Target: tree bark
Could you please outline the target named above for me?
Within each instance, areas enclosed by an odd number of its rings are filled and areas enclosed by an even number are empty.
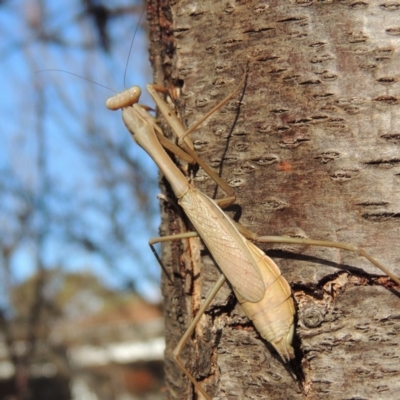
[[[249,58],[248,78],[242,92],[193,132],[192,137],[199,155],[221,174],[236,190],[238,206],[232,207],[228,214],[259,235],[296,235],[325,240],[348,242],[362,247],[400,277],[398,242],[400,238],[400,117],[399,49],[400,43],[400,3],[379,1],[272,1],[210,2],[185,0],[173,2],[149,0],[148,9],[152,38],[151,52],[156,83],[182,89],[176,106],[185,125],[189,127],[233,90],[243,77],[246,63]],[[258,334],[241,310],[228,285],[224,286],[199,324],[181,357],[212,398],[264,399],[375,398],[396,399],[400,388],[400,298],[395,286],[366,260],[351,253],[329,248],[278,245],[260,247],[276,261],[292,288],[298,309],[295,339],[296,359],[286,367],[276,353]],[[174,283],[163,278],[163,287],[167,336],[166,369],[167,398],[193,398],[192,388],[172,360],[171,352],[220,272],[200,242],[192,239],[190,244],[177,241],[164,246],[164,259]],[[170,205],[164,205],[162,234],[172,234],[191,229],[184,218]],[[216,195],[215,184],[200,170],[193,175],[196,186],[211,197]],[[190,269],[198,267],[199,248],[201,257],[201,272]]]

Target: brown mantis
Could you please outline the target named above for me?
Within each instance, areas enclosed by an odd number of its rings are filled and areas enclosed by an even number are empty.
[[[265,236],[259,237],[233,222],[220,208],[232,204],[235,200],[234,191],[207,164],[202,161],[194,151],[188,134],[206,118],[228,101],[241,87],[245,79],[244,77],[237,89],[206,115],[197,125],[186,131],[176,116],[157,93],[165,90],[150,84],[146,88],[152,96],[164,117],[171,127],[178,140],[179,147],[168,141],[145,107],[137,104],[141,92],[137,86],[107,100],[107,108],[114,110],[122,108],[123,121],[135,140],[153,159],[169,182],[181,206],[189,218],[223,273],[208,296],[174,351],[175,360],[197,389],[208,400],[210,397],[182,363],[179,358],[181,351],[202,315],[226,279],[230,282],[236,295],[244,310],[262,336],[272,344],[285,362],[294,357],[292,342],[294,330],[294,316],[295,310],[290,288],[275,263],[247,239],[268,243],[289,243],[333,247],[357,253],[366,258],[400,286],[400,280],[362,249],[347,243],[332,242],[284,237]],[[196,161],[229,196],[226,198],[214,201],[193,187],[167,154],[163,147],[188,161]],[[150,240],[150,244],[170,240],[187,238],[196,234],[187,233]]]

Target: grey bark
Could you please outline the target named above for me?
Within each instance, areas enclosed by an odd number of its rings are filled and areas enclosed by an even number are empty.
[[[181,88],[177,109],[186,126],[190,126],[235,88],[244,74],[246,59],[250,58],[248,78],[240,101],[238,96],[192,134],[198,153],[236,189],[238,206],[227,212],[250,229],[264,235],[295,234],[317,239],[350,242],[366,249],[399,276],[400,200],[399,56],[400,40],[400,3],[380,1],[326,1],[298,0],[261,2],[150,1],[148,9],[152,35],[151,53],[156,83]],[[390,281],[364,259],[353,254],[333,249],[281,245],[273,247],[260,246],[277,262],[292,288],[298,309],[295,344],[296,360],[286,367],[267,343],[262,340],[244,315],[227,285],[222,289],[181,357],[213,398],[248,399],[320,399],[396,399],[400,388],[400,303],[399,294]],[[200,273],[191,271],[190,255],[196,256],[196,248],[175,241],[164,247],[164,259],[173,277],[173,283],[163,279],[163,288],[167,334],[166,371],[167,398],[193,398],[192,389],[171,358],[172,351],[219,272],[205,249],[201,250],[202,264]],[[184,218],[171,206],[165,204],[162,234],[172,234],[189,228]],[[215,184],[200,171],[195,171],[195,185],[210,196],[215,196]]]

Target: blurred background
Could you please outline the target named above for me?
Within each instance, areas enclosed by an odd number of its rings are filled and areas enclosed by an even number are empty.
[[[148,239],[157,235],[159,221],[157,195],[157,171],[152,162],[134,143],[122,123],[120,112],[107,111],[103,102],[114,92],[64,72],[46,70],[55,69],[73,73],[117,91],[135,84],[142,87],[153,79],[147,52],[147,31],[143,0],[63,0],[1,0],[0,5],[0,55],[1,63],[0,86],[1,139],[0,154],[0,275],[0,400],[95,399],[160,399],[162,392],[164,338],[158,284],[160,269],[147,244]],[[130,45],[136,28],[136,33],[124,83],[124,75]],[[153,105],[148,96],[144,93],[140,103]]]

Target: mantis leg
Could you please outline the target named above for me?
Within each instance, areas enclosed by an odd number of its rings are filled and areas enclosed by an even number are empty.
[[[179,367],[189,379],[195,387],[207,400],[212,400],[210,398],[202,387],[182,362],[179,357],[183,349],[193,333],[198,322],[226,280],[225,276],[221,274],[218,280],[208,294],[204,302],[177,345],[172,353],[175,361]],[[174,240],[189,238],[199,236],[196,232],[185,233],[155,238],[149,240],[149,244],[161,267],[168,277],[171,280],[159,256],[154,247],[154,244]]]
[[[150,247],[153,254],[157,260],[161,268],[170,281],[172,282],[172,278],[170,276],[163,263],[154,246],[154,244],[175,240],[193,237],[198,237],[198,236],[197,232],[188,232],[186,233],[182,233],[180,234],[161,237],[155,238],[150,239],[148,243]]]
[[[349,243],[318,240],[306,238],[295,238],[280,236],[258,236],[240,224],[235,224],[239,230],[247,239],[261,243],[279,243],[294,244],[327,247],[340,249],[355,253],[363,257],[373,264],[377,268],[381,270],[384,274],[388,276],[398,285],[400,285],[400,279],[362,248]]]

